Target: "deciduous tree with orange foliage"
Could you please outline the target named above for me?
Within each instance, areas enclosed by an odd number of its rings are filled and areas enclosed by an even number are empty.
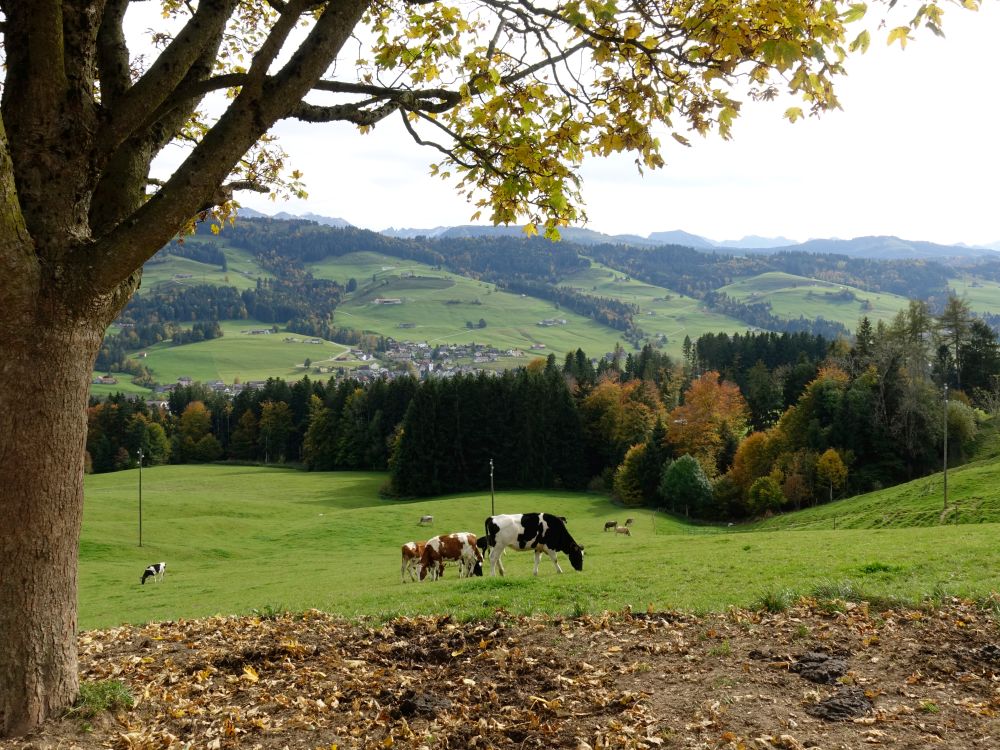
[[[678,455],[689,454],[698,460],[707,476],[712,477],[718,474],[718,459],[729,437],[742,438],[748,427],[749,409],[736,383],[721,380],[719,372],[709,371],[695,380],[684,394],[684,403],[669,413],[667,441]]]

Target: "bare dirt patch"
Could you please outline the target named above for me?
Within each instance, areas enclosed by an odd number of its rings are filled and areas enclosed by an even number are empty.
[[[87,719],[75,716],[51,722],[33,736],[0,742],[0,748],[393,748],[758,748],[991,748],[1000,747],[1000,635],[996,621],[973,603],[954,601],[934,610],[875,610],[864,604],[819,605],[805,601],[780,615],[739,610],[703,618],[670,612],[618,613],[572,619],[495,617],[491,622],[457,623],[448,617],[403,619],[372,627],[349,624],[317,611],[274,618],[216,618],[83,633],[80,638],[82,680],[123,680],[137,700],[134,709]]]

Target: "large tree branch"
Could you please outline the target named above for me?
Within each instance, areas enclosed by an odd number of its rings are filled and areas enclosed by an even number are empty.
[[[305,39],[278,73],[273,78],[266,75],[267,67],[255,57],[248,74],[250,78],[225,112],[161,189],[140,208],[97,243],[82,273],[86,273],[94,293],[105,293],[115,288],[156,251],[197,211],[211,201],[238,161],[276,121],[293,110],[332,64],[368,6],[370,0],[340,0],[328,4]],[[287,35],[284,14],[271,33],[278,36]],[[272,37],[261,47],[265,58],[273,52]]]
[[[131,84],[129,65],[129,53],[123,29],[124,16],[129,4],[129,0],[107,0],[97,39],[97,59],[100,84],[102,106],[107,109],[115,106],[120,97],[124,95]]]
[[[207,47],[221,34],[236,4],[236,0],[219,0],[215,2],[200,3],[197,10],[178,35],[159,56],[147,72],[125,93],[120,96],[107,123],[100,132],[97,143],[99,162],[107,158],[124,142],[147,124],[149,118],[186,78],[192,65],[202,57]]]

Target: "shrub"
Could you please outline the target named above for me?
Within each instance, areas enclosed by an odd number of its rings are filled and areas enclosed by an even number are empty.
[[[697,516],[704,517],[711,513],[713,502],[712,488],[698,461],[690,455],[684,455],[665,468],[660,487],[661,494],[675,512],[682,508],[687,516],[692,512]]]

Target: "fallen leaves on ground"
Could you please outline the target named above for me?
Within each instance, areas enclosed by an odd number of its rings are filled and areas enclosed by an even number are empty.
[[[0,742],[0,748],[114,748],[124,750],[256,748],[372,748],[564,748],[598,750],[614,748],[683,748],[713,750],[784,750],[885,747],[983,748],[1000,746],[1000,631],[997,622],[973,603],[955,600],[937,609],[874,611],[866,604],[802,602],[780,615],[740,610],[702,617],[671,612],[613,613],[577,618],[516,618],[499,611],[487,621],[459,623],[446,616],[397,619],[380,625],[349,623],[317,611],[274,617],[222,617],[117,628],[80,634],[81,680],[123,680],[137,700],[133,709],[83,722],[76,716],[50,722],[32,737]]]

